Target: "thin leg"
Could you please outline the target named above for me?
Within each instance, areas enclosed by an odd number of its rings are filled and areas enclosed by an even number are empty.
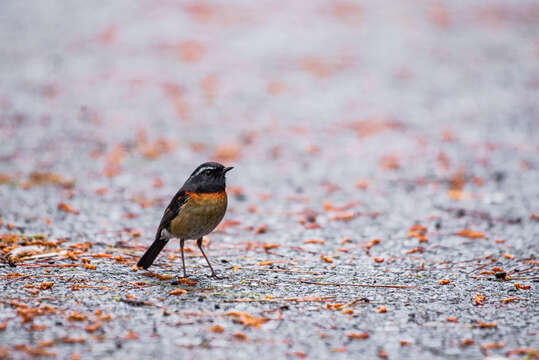
[[[207,263],[211,270],[211,277],[214,278],[219,279],[219,278],[216,274],[204,251],[202,247],[202,238],[200,238],[197,240],[197,244],[199,248]]]
[[[185,265],[184,250],[184,239],[180,239],[180,246],[182,259],[183,271],[183,277],[186,278],[186,269]]]

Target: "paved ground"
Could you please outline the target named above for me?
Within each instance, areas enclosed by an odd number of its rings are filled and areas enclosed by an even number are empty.
[[[186,359],[373,358],[409,359],[506,357],[529,358],[538,357],[539,129],[539,3],[532,1],[448,2],[343,1],[267,2],[71,1],[3,1],[0,7],[0,198],[2,264],[0,268],[0,359],[50,355],[60,358],[151,358],[178,357]],[[187,263],[192,283],[170,284],[181,265],[177,243],[171,243],[149,273],[132,268],[149,243],[169,198],[198,164],[210,158],[236,167],[228,178],[230,207],[222,227],[206,238],[208,252],[223,280],[212,280],[196,247],[190,242]]]

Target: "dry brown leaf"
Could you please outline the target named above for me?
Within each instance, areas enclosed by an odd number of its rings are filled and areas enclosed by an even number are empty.
[[[521,290],[528,290],[532,287],[529,285],[520,285],[519,283],[515,283],[514,285],[516,289]]]
[[[369,338],[369,336],[370,336],[368,332],[365,332],[361,333],[351,333],[346,336],[351,339],[362,340]]]
[[[40,289],[43,290],[52,289],[54,285],[54,283],[52,282],[42,282],[40,285]]]
[[[494,323],[487,323],[480,321],[477,324],[478,327],[481,328],[497,328],[497,324],[493,322]]]
[[[247,313],[241,312],[230,312],[225,315],[233,317],[233,320],[242,324],[247,328],[247,327],[251,326],[254,328],[258,328],[263,324],[270,320],[270,319],[263,317],[255,317]]]
[[[472,239],[479,239],[486,238],[486,237],[483,232],[473,231],[470,229],[465,229],[455,234],[456,235]]]
[[[61,201],[58,205],[58,210],[68,213],[76,214],[76,215],[80,214],[80,212],[76,210],[70,205],[66,203],[62,202]]]
[[[328,263],[333,263],[334,261],[333,259],[327,256],[323,255],[322,254],[321,259]]]
[[[211,333],[212,332],[217,333],[222,333],[224,332],[224,328],[220,325],[215,325],[210,328]]]
[[[325,244],[325,240],[321,239],[309,239],[311,240],[306,240],[302,243],[307,244]]]
[[[182,295],[187,293],[188,292],[184,289],[180,288],[176,289],[175,289],[169,292],[169,295]]]

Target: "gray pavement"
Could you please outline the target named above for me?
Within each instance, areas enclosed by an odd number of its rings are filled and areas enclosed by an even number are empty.
[[[446,2],[344,1],[265,2],[83,1],[5,1],[0,3],[0,254],[0,359],[54,356],[61,359],[138,359],[157,358],[208,359],[337,359],[360,358],[425,359],[538,358],[539,130],[539,5],[537,1]],[[208,159],[235,166],[228,176],[229,208],[223,224],[206,239],[209,256],[223,280],[213,280],[193,241],[188,243],[187,268],[192,284],[171,285],[171,278],[180,274],[179,242],[171,242],[149,273],[132,268],[152,239],[165,205],[195,167]]]

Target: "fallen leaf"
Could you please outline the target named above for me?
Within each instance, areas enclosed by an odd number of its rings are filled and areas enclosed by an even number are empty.
[[[322,259],[326,262],[329,263],[333,263],[334,261],[333,259],[327,256],[323,255],[322,254],[321,259]]]
[[[456,235],[467,238],[474,239],[486,238],[483,232],[473,231],[469,229],[465,229],[455,234]]]
[[[245,334],[241,332],[238,332],[233,335],[235,339],[239,340],[240,341],[247,341],[248,339],[247,335],[245,335]]]
[[[378,313],[386,313],[387,311],[387,310],[386,306],[380,306],[378,309]]]
[[[212,332],[217,333],[222,333],[224,332],[224,328],[220,325],[215,325],[210,328],[211,333]]]
[[[67,319],[73,321],[84,321],[87,319],[87,315],[80,313],[75,312],[72,312],[68,315]]]
[[[43,290],[52,289],[54,285],[54,283],[52,282],[42,282],[40,285],[40,289]]]
[[[86,342],[86,339],[82,337],[78,338],[72,338],[68,336],[64,336],[59,339],[64,343],[69,344],[83,343]]]
[[[325,244],[325,240],[321,239],[309,239],[311,240],[306,240],[302,243],[307,244]]]
[[[169,295],[182,295],[187,293],[188,292],[184,289],[180,288],[176,289],[175,289],[169,292]]]
[[[125,340],[137,340],[139,339],[139,335],[135,332],[132,330],[130,330],[124,337]]]
[[[485,350],[494,349],[500,349],[505,347],[505,343],[501,342],[496,342],[485,345],[483,345],[482,344],[481,349]]]
[[[519,283],[515,283],[514,285],[516,289],[521,290],[528,290],[532,287],[529,285],[520,285]]]
[[[351,333],[346,336],[351,339],[362,340],[369,338],[369,336],[370,336],[368,332],[365,332],[361,333]]]
[[[57,207],[58,207],[58,210],[68,213],[76,214],[76,215],[80,214],[80,212],[76,210],[70,205],[66,203],[62,202],[60,202]]]
[[[505,304],[516,301],[519,301],[520,299],[516,297],[511,297],[501,300],[502,303]]]
[[[254,328],[258,328],[263,324],[270,320],[270,319],[263,317],[255,317],[247,313],[243,312],[230,312],[225,315],[233,317],[233,321],[243,324],[246,328],[250,326]]]
[[[480,306],[483,305],[484,305],[484,301],[488,298],[487,297],[479,293],[476,293],[476,295],[474,299],[475,304]]]
[[[442,280],[438,283],[441,285],[446,285],[450,283],[452,281],[448,279],[443,279],[445,280]]]
[[[478,327],[481,328],[497,328],[497,324],[495,323],[487,323],[480,321],[477,324]]]

